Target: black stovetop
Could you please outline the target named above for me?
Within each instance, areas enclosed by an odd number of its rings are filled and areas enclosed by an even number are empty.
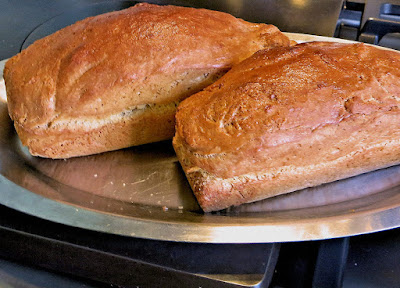
[[[173,242],[126,237],[85,230],[43,220],[11,209],[0,205],[0,287],[204,287],[345,287],[400,287],[400,228],[371,234],[327,240],[283,243],[247,244],[214,244]],[[240,284],[241,275],[247,275],[245,279],[254,278],[254,284]]]
[[[94,232],[54,223],[21,213],[0,205],[0,287],[204,287],[372,287],[400,287],[400,228],[373,234],[326,240],[284,243],[246,244],[214,244],[173,242],[141,239]],[[240,284],[241,275],[253,276],[255,284]]]

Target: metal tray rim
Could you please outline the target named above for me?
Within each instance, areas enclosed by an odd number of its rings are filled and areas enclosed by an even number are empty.
[[[261,218],[256,221],[242,217],[232,217],[215,214],[196,214],[189,223],[178,219],[149,219],[137,218],[84,208],[43,197],[28,190],[11,181],[4,176],[0,174],[0,204],[34,216],[58,223],[90,230],[126,236],[168,241],[214,243],[255,243],[301,241],[342,237],[392,229],[400,226],[400,205],[395,204],[391,207],[371,209],[351,215],[336,215],[318,218],[294,219],[288,219]],[[292,39],[300,42],[313,41],[354,42],[346,40],[319,36],[294,33],[285,33]],[[220,217],[231,220],[219,222]],[[6,59],[0,62],[0,67],[5,64]]]

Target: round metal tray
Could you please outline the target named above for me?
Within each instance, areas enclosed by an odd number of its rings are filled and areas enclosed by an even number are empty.
[[[251,243],[297,241],[323,239],[361,234],[390,229],[400,226],[400,165],[316,187],[214,213],[203,214],[197,203],[176,158],[170,141],[160,142],[102,154],[64,160],[55,160],[32,157],[21,144],[9,118],[6,103],[0,103],[0,203],[25,213],[56,222],[86,229],[122,235],[161,240],[176,241],[220,243]],[[309,35],[286,33],[290,38],[299,42],[319,40],[330,41],[345,41],[337,39]]]

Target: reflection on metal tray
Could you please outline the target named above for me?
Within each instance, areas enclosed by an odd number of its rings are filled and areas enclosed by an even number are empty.
[[[294,241],[340,237],[384,230],[400,226],[400,165],[336,182],[241,206],[216,213],[204,214],[199,207],[176,158],[170,141],[160,142],[102,154],[64,160],[55,160],[32,157],[20,143],[8,116],[6,103],[1,103],[0,111],[0,203],[20,211],[59,223],[102,232],[153,239],[175,241],[225,243],[245,243]],[[299,42],[317,40],[346,42],[338,39],[288,33],[290,38]]]

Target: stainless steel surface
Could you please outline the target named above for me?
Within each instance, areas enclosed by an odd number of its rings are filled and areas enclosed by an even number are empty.
[[[332,238],[384,230],[400,226],[400,167],[397,166],[317,187],[211,214],[202,213],[192,193],[173,151],[170,141],[146,145],[92,156],[63,160],[55,160],[32,157],[20,143],[8,116],[6,104],[0,103],[0,203],[35,216],[68,225],[115,234],[171,241],[230,243],[281,242]],[[339,41],[345,40],[296,34],[288,34],[293,40],[304,41],[320,40]]]

